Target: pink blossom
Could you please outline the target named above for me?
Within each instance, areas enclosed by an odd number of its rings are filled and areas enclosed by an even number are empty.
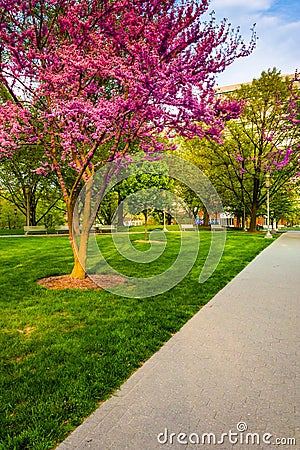
[[[161,1],[153,0],[100,2],[57,0],[36,0],[28,1],[0,0],[2,15],[0,30],[1,49],[6,56],[0,64],[0,80],[12,96],[12,100],[0,104],[0,154],[8,158],[16,148],[37,143],[43,146],[48,163],[38,169],[41,174],[49,170],[56,171],[64,196],[69,201],[69,196],[76,192],[81,179],[86,180],[101,162],[125,158],[136,146],[152,155],[169,147],[160,137],[160,132],[167,136],[178,135],[190,138],[208,136],[219,141],[225,122],[238,116],[244,105],[231,100],[222,101],[214,97],[215,77],[237,58],[249,55],[255,44],[254,36],[248,47],[225,20],[217,24],[214,17],[206,23],[201,18],[208,9],[209,1],[196,2],[169,0]],[[67,188],[71,172],[73,177],[73,187]]]

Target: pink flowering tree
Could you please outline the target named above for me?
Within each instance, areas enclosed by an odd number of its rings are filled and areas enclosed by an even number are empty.
[[[0,81],[8,90],[12,99],[0,106],[0,154],[2,158],[10,157],[16,149],[31,146],[33,153],[37,147],[43,146],[44,154],[37,171],[46,174],[49,170],[56,173],[66,204],[72,248],[75,262],[72,277],[85,278],[85,268],[77,254],[86,252],[86,228],[79,243],[73,236],[72,222],[74,207],[82,185],[89,181],[97,168],[109,161],[122,160],[138,148],[148,153],[164,150],[165,143],[159,136],[162,131],[167,138],[175,134],[187,137],[210,136],[217,139],[222,130],[224,122],[239,114],[238,103],[230,101],[214,101],[214,76],[221,72],[237,58],[248,55],[255,45],[255,36],[247,47],[242,40],[238,30],[232,30],[226,19],[217,25],[213,16],[202,20],[209,7],[209,0],[196,1],[156,0],[30,0],[0,0]]]

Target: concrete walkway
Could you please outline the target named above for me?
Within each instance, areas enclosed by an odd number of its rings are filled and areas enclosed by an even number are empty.
[[[299,339],[300,335],[299,305],[300,295],[300,232],[290,232],[283,235],[266,249],[204,307],[117,391],[114,396],[104,403],[57,448],[61,450],[125,450],[153,450],[167,448],[178,449],[187,448],[228,450],[280,448],[300,450],[299,416],[300,396],[299,369],[300,357]]]

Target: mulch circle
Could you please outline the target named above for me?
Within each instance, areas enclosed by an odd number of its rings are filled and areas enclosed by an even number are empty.
[[[124,284],[127,279],[119,275],[113,275],[105,274],[103,275],[94,275],[88,276],[84,279],[79,279],[73,278],[69,275],[55,276],[48,277],[37,281],[37,284],[41,285],[49,289],[57,290],[70,289],[75,289],[88,290],[86,289],[99,290],[105,288],[110,288],[118,286]]]

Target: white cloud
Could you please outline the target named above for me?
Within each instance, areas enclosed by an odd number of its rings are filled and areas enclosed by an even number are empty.
[[[211,3],[211,8],[219,11],[231,9],[235,9],[247,11],[261,11],[268,10],[271,6],[274,1],[270,0],[250,0],[252,1],[244,0],[213,0]]]
[[[258,78],[263,70],[275,67],[283,74],[293,73],[298,66],[299,70],[300,56],[299,34],[300,24],[299,20],[291,14],[289,16],[283,13],[288,5],[285,0],[277,0],[276,2],[269,0],[212,0],[211,5],[211,9],[215,9],[217,18],[227,17],[234,27],[241,25],[241,33],[245,38],[245,40],[249,39],[252,24],[256,23],[256,30],[259,38],[256,48],[250,56],[246,58],[240,58],[231,66],[226,69],[224,73],[219,76],[218,82],[218,86],[233,84],[250,81],[254,78]]]

